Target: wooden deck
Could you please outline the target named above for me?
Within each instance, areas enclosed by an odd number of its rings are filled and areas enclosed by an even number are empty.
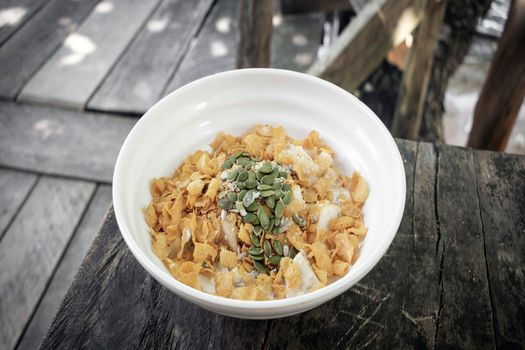
[[[0,61],[0,270],[0,350],[38,348],[111,203],[111,180],[114,163],[122,142],[140,115],[159,99],[179,86],[206,75],[234,68],[236,27],[235,0],[111,0],[107,1],[89,0],[0,0]],[[321,14],[276,16],[272,44],[272,67],[305,71],[315,58],[322,34],[323,18]]]

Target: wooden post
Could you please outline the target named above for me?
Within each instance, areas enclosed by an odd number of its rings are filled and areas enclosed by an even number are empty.
[[[391,129],[392,134],[397,137],[416,140],[418,139],[420,129],[423,116],[424,105],[433,64],[434,53],[437,45],[446,7],[446,0],[428,0],[426,6],[424,16],[415,34],[414,43],[410,51],[408,62],[403,75]]]
[[[264,67],[269,67],[270,61],[270,53],[272,29],[272,22],[274,7],[274,0],[239,0],[238,17],[238,24],[239,22],[236,68]]]
[[[309,74],[320,77],[342,87],[351,92],[355,91],[360,84],[377,68],[391,48],[396,46],[404,40],[419,23],[423,15],[426,0],[370,0],[344,30],[326,54],[315,62],[309,70]]]
[[[525,95],[525,0],[512,0],[507,21],[486,79],[479,98],[475,108],[473,126],[468,141],[468,147],[480,148],[500,151],[504,150],[513,126]]]

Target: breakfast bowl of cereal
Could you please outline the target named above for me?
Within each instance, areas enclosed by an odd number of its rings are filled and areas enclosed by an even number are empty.
[[[405,177],[402,159],[394,141],[379,119],[354,96],[323,80],[300,73],[270,69],[247,69],[222,73],[203,78],[178,89],[158,102],[139,120],[126,139],[118,156],[113,179],[113,200],[115,213],[122,236],[138,262],[158,281],[177,295],[211,311],[234,317],[259,319],[289,316],[311,309],[346,291],[366,275],[386,252],[398,229],[405,204]]]

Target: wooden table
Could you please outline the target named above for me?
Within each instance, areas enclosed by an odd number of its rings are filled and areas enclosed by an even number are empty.
[[[361,282],[339,297],[311,311],[284,319],[255,321],[230,318],[209,312],[179,298],[151,278],[132,256],[121,236],[112,209],[81,267],[63,302],[42,345],[42,349],[185,348],[193,349],[206,348],[360,348],[364,347],[385,348],[524,348],[525,341],[525,157],[432,144],[398,141],[405,165],[407,180],[407,200],[403,219],[396,238],[387,253],[378,264]]]

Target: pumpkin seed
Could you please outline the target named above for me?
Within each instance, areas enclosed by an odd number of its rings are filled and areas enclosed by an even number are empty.
[[[233,203],[226,198],[221,198],[223,199],[219,199],[218,204],[218,206],[222,209],[226,210],[230,210],[233,209]]]
[[[271,186],[272,185],[275,178],[274,176],[270,174],[271,175],[266,175],[260,180],[262,184],[269,185]]]
[[[267,197],[271,196],[275,194],[275,191],[271,190],[260,191],[261,197]]]
[[[271,265],[278,266],[280,265],[280,262],[282,258],[283,257],[278,255],[274,255],[269,258],[269,262]]]
[[[263,253],[263,248],[259,247],[253,247],[249,249],[248,254],[253,255],[259,255]]]
[[[223,164],[223,169],[230,169],[234,163],[236,159],[235,157],[229,157]]]
[[[266,240],[263,245],[264,252],[268,257],[271,256],[272,250],[271,243],[267,240]]]
[[[228,174],[228,175],[227,179],[230,181],[236,180],[234,179],[236,178],[238,174],[238,170],[236,169],[232,171]]]
[[[269,196],[271,197],[266,197],[265,201],[267,206],[272,209],[275,207],[275,200],[273,196]]]
[[[255,202],[254,202],[247,207],[246,208],[247,211],[252,212],[256,212],[259,207],[259,203]]]
[[[270,231],[273,229],[274,225],[274,218],[271,218],[269,221],[269,226],[267,230]]]
[[[252,189],[256,188],[257,186],[257,181],[255,180],[251,181],[253,180],[248,180],[243,184],[245,184],[245,188]]]
[[[254,202],[255,198],[255,191],[251,190],[247,191],[243,198],[243,205],[246,207],[248,207]]]
[[[248,214],[242,217],[242,218],[244,222],[249,223],[253,223],[257,218],[257,216],[255,214],[251,213],[246,213]]]
[[[253,264],[255,268],[259,273],[263,273],[267,274],[267,270],[263,263],[259,262],[261,261],[254,260],[253,263]]]
[[[243,182],[248,179],[248,173],[246,171],[243,171],[239,172],[239,173],[237,177],[237,181],[242,182]]]
[[[250,257],[255,260],[264,260],[264,256],[263,254],[257,255],[251,255],[250,253]]]
[[[256,225],[255,227],[254,225],[254,233],[258,236],[260,235],[262,231],[262,227],[260,225]]]
[[[263,229],[268,230],[269,224],[269,219],[267,214],[265,210],[261,205],[257,211],[257,216],[260,222]]]
[[[252,225],[259,225],[260,223],[259,218],[255,217],[257,218],[252,222]]]
[[[280,190],[282,187],[282,183],[278,182],[279,181],[274,181],[273,186],[272,184],[272,189],[275,190]]]
[[[289,251],[289,252],[288,256],[292,259],[300,252],[294,247],[292,247]]]
[[[289,205],[291,203],[292,199],[292,192],[290,191],[286,191],[286,192],[283,197],[283,204],[285,205]]]
[[[260,241],[256,234],[253,231],[250,235],[250,238],[254,246],[259,247],[260,245]]]
[[[265,174],[259,171],[256,173],[256,177],[258,181],[259,180],[260,181]]]
[[[274,247],[275,251],[278,255],[283,255],[283,246],[281,241],[280,240],[276,240],[274,243]]]
[[[278,201],[275,205],[275,209],[274,210],[276,219],[277,218],[281,218],[284,212],[284,205],[282,201]]]
[[[248,180],[251,181],[256,181],[256,175],[253,171],[249,171],[251,172],[248,172]]]
[[[238,158],[236,162],[239,166],[244,167],[251,161],[251,159],[246,157],[240,157],[242,158]]]
[[[237,184],[236,185],[239,190],[244,190],[245,188],[245,186],[243,182],[237,182]]]
[[[272,188],[272,186],[265,184],[261,184],[257,186],[257,189],[261,191],[267,190],[271,190]]]
[[[267,161],[263,163],[259,169],[259,172],[266,174],[271,173],[273,169],[272,164],[269,162]]]
[[[276,216],[275,221],[275,226],[280,226],[281,220],[281,218],[277,218]]]
[[[302,228],[302,227],[306,226],[306,220],[303,218],[298,214],[294,214],[292,217],[292,219],[298,226]]]
[[[236,208],[239,212],[241,216],[243,216],[247,215],[247,213],[244,207],[243,206],[242,202],[238,201],[234,203]]]
[[[291,186],[288,184],[283,184],[282,189],[284,191],[289,191],[291,190]]]
[[[279,171],[278,173],[278,177],[286,179],[288,176],[288,172],[284,171]]]
[[[247,192],[247,190],[243,190],[239,192],[238,196],[238,200],[241,201],[242,201],[244,197]]]
[[[282,196],[283,198],[284,192],[281,190],[275,190],[275,199],[277,200],[281,198]]]
[[[279,234],[280,232],[280,227],[276,226],[274,226],[272,230],[272,233],[275,234]]]
[[[227,192],[227,197],[229,201],[234,202],[237,200],[237,194],[233,192],[229,192],[228,194]]]

